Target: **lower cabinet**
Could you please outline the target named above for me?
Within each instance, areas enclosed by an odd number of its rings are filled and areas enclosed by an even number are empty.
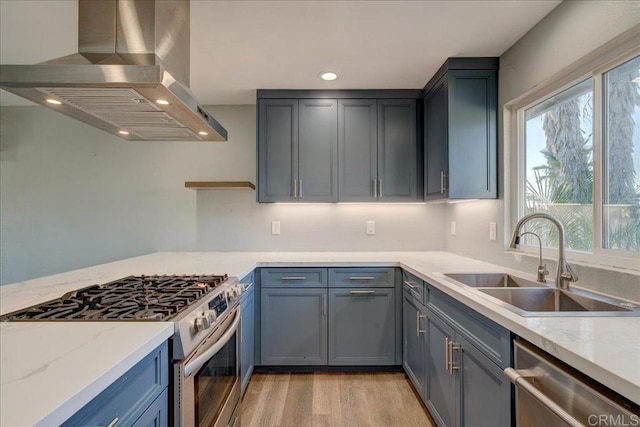
[[[327,365],[327,288],[269,288],[263,287],[261,295],[261,364],[266,366],[271,365]]]
[[[427,370],[426,405],[438,426],[477,426],[508,427],[512,425],[511,384],[503,374],[504,367],[511,365],[510,333],[506,330],[438,291],[430,288],[427,312]]]
[[[242,296],[240,304],[241,318],[241,328],[240,363],[241,393],[244,394],[254,367],[255,316],[255,287],[253,277],[253,272],[247,277],[239,282],[245,285],[245,292]]]
[[[425,400],[426,396],[427,333],[427,311],[425,306],[420,302],[409,292],[405,291],[403,297],[403,367],[414,387],[422,399]]]
[[[399,317],[400,306],[396,307],[396,268],[290,268],[265,268],[261,270],[260,301],[260,364],[264,366],[370,366],[395,365],[400,363],[400,343],[396,341],[401,323]]]
[[[168,394],[167,390],[169,362],[168,353],[168,345],[166,341],[123,375],[63,424],[63,426],[92,426],[103,425],[134,426],[138,427],[147,426],[168,426]]]
[[[358,366],[369,365],[393,365],[395,360],[395,331],[394,288],[331,288],[329,292],[329,365],[354,365]]]

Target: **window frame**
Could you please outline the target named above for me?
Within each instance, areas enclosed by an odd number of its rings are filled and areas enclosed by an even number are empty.
[[[593,155],[594,169],[593,208],[594,219],[593,230],[593,252],[566,251],[567,258],[574,262],[591,266],[619,268],[640,271],[640,253],[614,249],[603,248],[604,231],[603,214],[603,175],[604,161],[603,140],[604,136],[603,115],[603,77],[606,72],[640,55],[640,48],[636,43],[639,29],[627,32],[552,76],[530,91],[504,105],[503,116],[504,134],[504,164],[509,166],[504,168],[505,204],[505,221],[504,244],[507,251],[525,255],[538,256],[538,246],[522,244],[518,250],[508,249],[513,227],[524,214],[526,180],[525,157],[525,110],[552,97],[585,80],[590,79],[593,92]],[[543,258],[557,259],[559,250],[552,248],[543,248]]]

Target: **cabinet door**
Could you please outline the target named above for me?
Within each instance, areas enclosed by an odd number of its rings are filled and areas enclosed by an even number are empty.
[[[412,297],[411,294],[405,291],[403,301],[403,363],[404,369],[421,398],[425,401],[426,379],[426,333],[427,323],[426,308]]]
[[[298,179],[298,99],[263,99],[258,101],[258,202],[269,202],[294,201],[294,179]]]
[[[387,202],[406,201],[414,201],[418,198],[422,199],[422,195],[418,195],[419,180],[418,173],[418,163],[422,163],[422,158],[417,139],[416,99],[385,99],[378,101],[377,111],[378,115],[378,192],[379,200]]]
[[[168,413],[169,409],[168,400],[168,390],[165,388],[161,395],[157,398],[133,424],[132,427],[164,427],[168,426]]]
[[[337,117],[337,100],[327,99],[299,99],[299,170],[298,193],[299,201],[308,202],[337,202],[338,198]]]
[[[495,70],[454,70],[447,73],[449,97],[449,163],[450,167],[449,194],[450,198],[497,198],[497,150],[496,145],[497,75]]]
[[[327,290],[318,288],[262,288],[261,301],[261,365],[327,365]]]
[[[245,390],[253,370],[254,362],[254,308],[254,286],[243,295],[241,303],[241,354],[240,362],[241,388],[243,394]]]
[[[449,372],[447,363],[448,355],[447,341],[453,340],[454,330],[430,310],[428,310],[428,328],[427,337],[428,341],[427,376],[427,407],[439,427],[448,426],[454,426],[456,421],[456,375]]]
[[[484,426],[507,427],[511,425],[511,386],[509,381],[498,366],[467,341],[459,337],[455,341],[460,348],[456,353],[455,363],[459,366],[454,375],[459,375],[458,388],[458,399],[460,403],[459,426]]]
[[[338,143],[340,163],[339,168],[339,202],[368,202],[377,200],[374,190],[374,180],[378,180],[377,169],[377,125],[376,100],[368,99],[361,100],[346,99],[338,101]]]
[[[448,116],[447,79],[445,75],[424,98],[424,112],[425,182],[424,186],[425,200],[432,200],[448,197],[446,189],[448,170]]]
[[[395,331],[394,288],[331,288],[329,292],[329,365],[395,365]]]

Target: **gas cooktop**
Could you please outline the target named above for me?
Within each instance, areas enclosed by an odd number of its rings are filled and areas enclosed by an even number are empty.
[[[225,275],[177,275],[129,276],[109,283],[91,286],[67,293],[59,298],[0,316],[0,321],[53,321],[57,320],[98,321],[112,320],[117,321],[135,320],[141,321],[171,320],[188,307],[224,283],[229,278]]]

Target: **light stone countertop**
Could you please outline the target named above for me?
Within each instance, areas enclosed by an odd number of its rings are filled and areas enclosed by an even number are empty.
[[[476,291],[450,281],[441,273],[454,272],[504,272],[535,279],[532,275],[445,252],[206,252],[166,253],[162,252],[128,259],[0,287],[0,315],[58,297],[66,292],[99,283],[105,283],[128,275],[177,274],[225,274],[241,277],[261,266],[289,267],[304,266],[397,266],[405,269],[482,314],[640,405],[640,317],[611,318],[603,317],[521,317],[481,296]],[[173,324],[166,322],[91,322],[81,323],[59,322],[18,322],[0,324],[0,425],[15,426],[58,424],[76,412],[163,341],[173,334]]]

